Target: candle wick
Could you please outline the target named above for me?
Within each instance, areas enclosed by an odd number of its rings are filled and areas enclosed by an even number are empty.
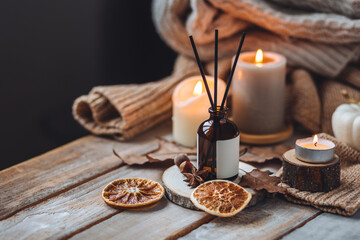
[[[314,144],[315,148],[317,146],[317,142],[315,142]]]

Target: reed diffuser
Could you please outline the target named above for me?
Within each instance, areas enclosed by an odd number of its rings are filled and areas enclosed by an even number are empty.
[[[235,58],[223,98],[220,106],[217,105],[217,90],[218,46],[218,30],[215,30],[215,48],[214,81],[214,102],[211,96],[205,76],[197,51],[195,43],[191,35],[190,39],[199,68],[209,99],[211,106],[209,109],[210,117],[209,119],[200,124],[197,134],[197,166],[199,170],[209,170],[209,176],[207,180],[218,179],[235,179],[238,175],[239,153],[240,136],[239,131],[235,123],[231,121],[227,118],[228,110],[224,105],[227,97],[236,66],[246,34],[243,33]]]

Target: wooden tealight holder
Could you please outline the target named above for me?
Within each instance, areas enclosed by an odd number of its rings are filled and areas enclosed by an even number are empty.
[[[332,190],[340,186],[340,161],[338,156],[335,154],[333,160],[325,163],[310,163],[304,162],[298,159],[295,154],[295,148],[284,153],[283,158],[283,182],[294,188],[304,191],[321,192],[327,192]]]

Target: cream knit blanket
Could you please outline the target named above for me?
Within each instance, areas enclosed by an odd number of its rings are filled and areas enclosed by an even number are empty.
[[[254,50],[258,48],[280,52],[286,56],[289,64],[298,67],[289,72],[287,91],[288,116],[314,133],[323,132],[331,133],[331,116],[336,107],[345,101],[339,92],[345,88],[354,99],[360,98],[360,65],[357,59],[360,55],[360,19],[360,0],[301,0],[275,0],[271,1],[245,0],[154,0],[152,8],[154,22],[158,32],[167,43],[179,53],[172,75],[157,82],[142,84],[103,86],[95,87],[89,94],[79,97],[73,105],[73,115],[78,122],[92,133],[100,135],[109,135],[120,140],[130,139],[171,117],[171,94],[176,84],[190,75],[198,75],[199,71],[193,56],[188,35],[193,34],[207,74],[213,75],[213,48],[214,28],[219,29],[220,42],[219,55],[221,59],[219,63],[219,75],[225,81],[230,70],[231,58],[235,53],[241,33],[244,29],[248,32],[243,49]],[[320,82],[318,76],[315,80],[305,69],[311,70],[324,76],[325,81]],[[329,81],[333,76],[337,76],[337,81]],[[355,64],[349,66],[349,61]]]
[[[360,18],[360,0],[346,0],[342,1],[330,0],[305,0],[299,1],[275,0],[271,1],[259,0],[154,0],[152,8],[154,21],[157,31],[168,45],[181,54],[193,57],[188,35],[193,35],[197,45],[200,57],[204,61],[213,60],[213,50],[214,28],[219,29],[219,57],[228,57],[234,55],[242,31],[246,30],[248,33],[243,50],[255,50],[260,48],[281,53],[287,57],[289,65],[301,67],[323,75],[332,77],[337,76],[344,67],[351,61],[357,61],[360,54],[360,20],[355,18]]]

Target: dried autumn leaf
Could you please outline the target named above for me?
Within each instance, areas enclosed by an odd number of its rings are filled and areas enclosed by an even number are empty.
[[[172,142],[166,140],[161,138],[157,138],[152,141],[145,144],[138,145],[121,152],[117,152],[113,148],[114,155],[121,159],[124,163],[129,165],[138,164],[143,164],[147,162],[158,162],[167,160],[172,159],[179,153],[184,153],[190,155],[196,155],[196,149],[192,149],[181,147]]]
[[[270,193],[280,193],[285,194],[286,192],[286,188],[281,187],[277,186],[281,181],[282,180],[278,177],[274,176],[269,176],[272,174],[269,170],[265,171],[262,171],[258,169],[253,169],[250,173],[246,173],[242,178],[239,184],[240,185],[244,187],[249,187],[254,190],[263,190],[263,189]]]
[[[239,159],[244,162],[263,163],[270,160],[277,159],[281,160],[282,159],[281,155],[274,152],[271,149],[258,147],[253,146],[248,148],[248,154],[245,155],[240,157]]]
[[[149,161],[148,160],[145,155],[151,152],[154,152],[160,149],[160,145],[157,139],[154,140],[145,144],[138,145],[136,146],[120,152],[117,152],[114,148],[113,151],[114,155],[118,157],[120,159],[126,164],[131,165],[136,164],[140,164],[140,165],[145,163]]]
[[[288,147],[290,146],[279,144],[281,145],[278,145],[274,146],[272,150],[273,150],[273,152],[277,154],[282,155],[287,151],[291,149],[291,147]]]
[[[149,162],[156,162],[168,160],[173,159],[179,154],[196,155],[196,149],[194,148],[188,148],[182,147],[172,142],[158,137],[159,149],[153,152],[146,154],[146,158],[147,158]]]
[[[184,154],[196,156],[196,152],[190,152],[181,151],[183,152],[179,152],[163,153],[156,153],[147,154],[146,157],[147,158],[149,162],[157,162],[169,160],[173,160],[178,154]]]

